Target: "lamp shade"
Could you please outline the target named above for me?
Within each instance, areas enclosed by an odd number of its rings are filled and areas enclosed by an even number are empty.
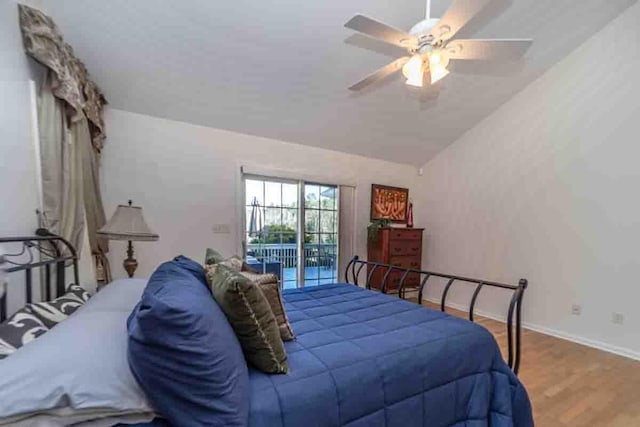
[[[151,231],[144,219],[141,206],[119,205],[111,219],[96,233],[100,236],[112,240],[147,241],[155,241],[159,239],[159,236]]]

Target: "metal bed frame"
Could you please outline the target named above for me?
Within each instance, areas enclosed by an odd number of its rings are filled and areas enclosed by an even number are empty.
[[[474,311],[480,291],[486,287],[496,288],[511,291],[512,295],[508,309],[506,326],[507,330],[508,365],[517,376],[519,370],[521,358],[522,301],[528,283],[527,279],[520,279],[517,285],[501,283],[449,274],[423,270],[410,269],[377,262],[360,260],[358,256],[354,256],[347,265],[345,271],[345,282],[359,286],[358,279],[362,270],[366,265],[368,272],[366,278],[365,287],[371,290],[371,280],[376,270],[386,271],[379,286],[382,293],[389,293],[387,287],[387,279],[392,271],[403,272],[396,291],[399,298],[405,299],[407,290],[404,286],[405,280],[410,273],[419,275],[421,279],[417,288],[411,287],[412,291],[418,290],[418,304],[422,303],[425,288],[428,280],[433,277],[448,279],[443,291],[440,303],[441,312],[446,312],[446,300],[449,292],[454,283],[459,282],[476,285],[471,298],[468,314],[470,321],[474,322]],[[515,316],[515,340],[514,337],[514,314]]]
[[[388,293],[387,280],[392,270],[403,272],[397,290],[398,298],[406,299],[405,280],[409,274],[418,274],[421,279],[417,288],[411,287],[412,291],[418,290],[418,303],[421,304],[427,282],[432,277],[448,279],[443,292],[440,303],[440,311],[446,311],[446,298],[454,283],[459,282],[476,285],[471,300],[469,310],[469,320],[474,322],[474,311],[479,293],[485,287],[498,288],[512,292],[507,317],[508,366],[517,374],[519,369],[521,357],[522,304],[524,292],[528,284],[527,279],[520,279],[518,285],[507,284],[424,270],[409,269],[387,264],[360,260],[358,256],[354,256],[347,265],[345,271],[346,282],[359,286],[359,277],[364,267],[369,266],[365,285],[367,289],[371,289],[371,280],[375,271],[379,269],[386,270],[381,283],[381,292]],[[22,244],[17,252],[4,254],[3,259],[5,272],[10,273],[25,271],[25,296],[27,304],[33,301],[33,269],[44,269],[44,274],[41,278],[41,287],[44,283],[45,299],[51,300],[52,265],[55,267],[55,291],[56,297],[63,295],[66,287],[66,267],[72,267],[75,283],[79,283],[78,258],[76,250],[71,243],[61,237],[40,228],[34,236],[0,238],[0,244],[7,243]],[[6,284],[0,296],[0,323],[7,318],[7,291]],[[513,332],[514,326],[515,315],[515,338]]]
[[[39,229],[36,236],[12,237],[0,238],[0,244],[7,243],[14,243],[22,246],[16,252],[3,254],[4,272],[9,273],[24,271],[25,277],[25,298],[27,303],[31,303],[33,299],[33,269],[45,270],[40,283],[44,288],[46,300],[51,300],[52,265],[55,267],[55,293],[56,297],[63,295],[66,287],[66,267],[72,267],[75,283],[79,283],[78,262],[77,252],[73,245],[63,238],[52,234],[43,229]],[[0,323],[7,318],[7,284],[0,295]]]

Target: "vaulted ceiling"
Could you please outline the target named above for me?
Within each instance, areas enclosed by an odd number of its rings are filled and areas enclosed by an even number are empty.
[[[454,63],[451,74],[443,80],[437,98],[429,90],[413,91],[395,76],[372,90],[353,95],[346,87],[402,54],[393,48],[355,35],[342,25],[357,12],[406,30],[425,16],[425,0],[135,0],[42,0],[44,10],[51,14],[101,87],[113,108],[197,124],[420,166],[467,131],[632,4],[636,0],[500,0],[462,30],[459,37],[502,38],[534,38],[534,43],[522,62],[506,64]],[[450,0],[432,0],[432,16],[441,16],[450,4]]]

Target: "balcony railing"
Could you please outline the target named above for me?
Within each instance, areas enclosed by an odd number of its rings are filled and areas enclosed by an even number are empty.
[[[248,254],[252,255],[261,261],[270,262],[276,261],[282,263],[284,268],[296,267],[298,263],[298,251],[297,244],[293,243],[289,244],[261,244],[259,243],[255,244],[249,243],[247,247]],[[304,258],[305,266],[331,267],[335,265],[336,261],[337,245],[333,243],[327,244],[306,244],[304,250]]]

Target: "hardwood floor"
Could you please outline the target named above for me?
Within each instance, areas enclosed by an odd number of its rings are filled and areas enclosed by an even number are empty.
[[[536,427],[640,427],[640,362],[525,329],[523,333],[522,359],[519,377],[526,387],[532,402]],[[506,330],[504,324],[493,320],[478,317],[477,322],[484,326],[494,334],[504,354],[506,354]],[[467,318],[467,314],[447,309],[449,313]],[[425,305],[439,309],[428,302]]]

